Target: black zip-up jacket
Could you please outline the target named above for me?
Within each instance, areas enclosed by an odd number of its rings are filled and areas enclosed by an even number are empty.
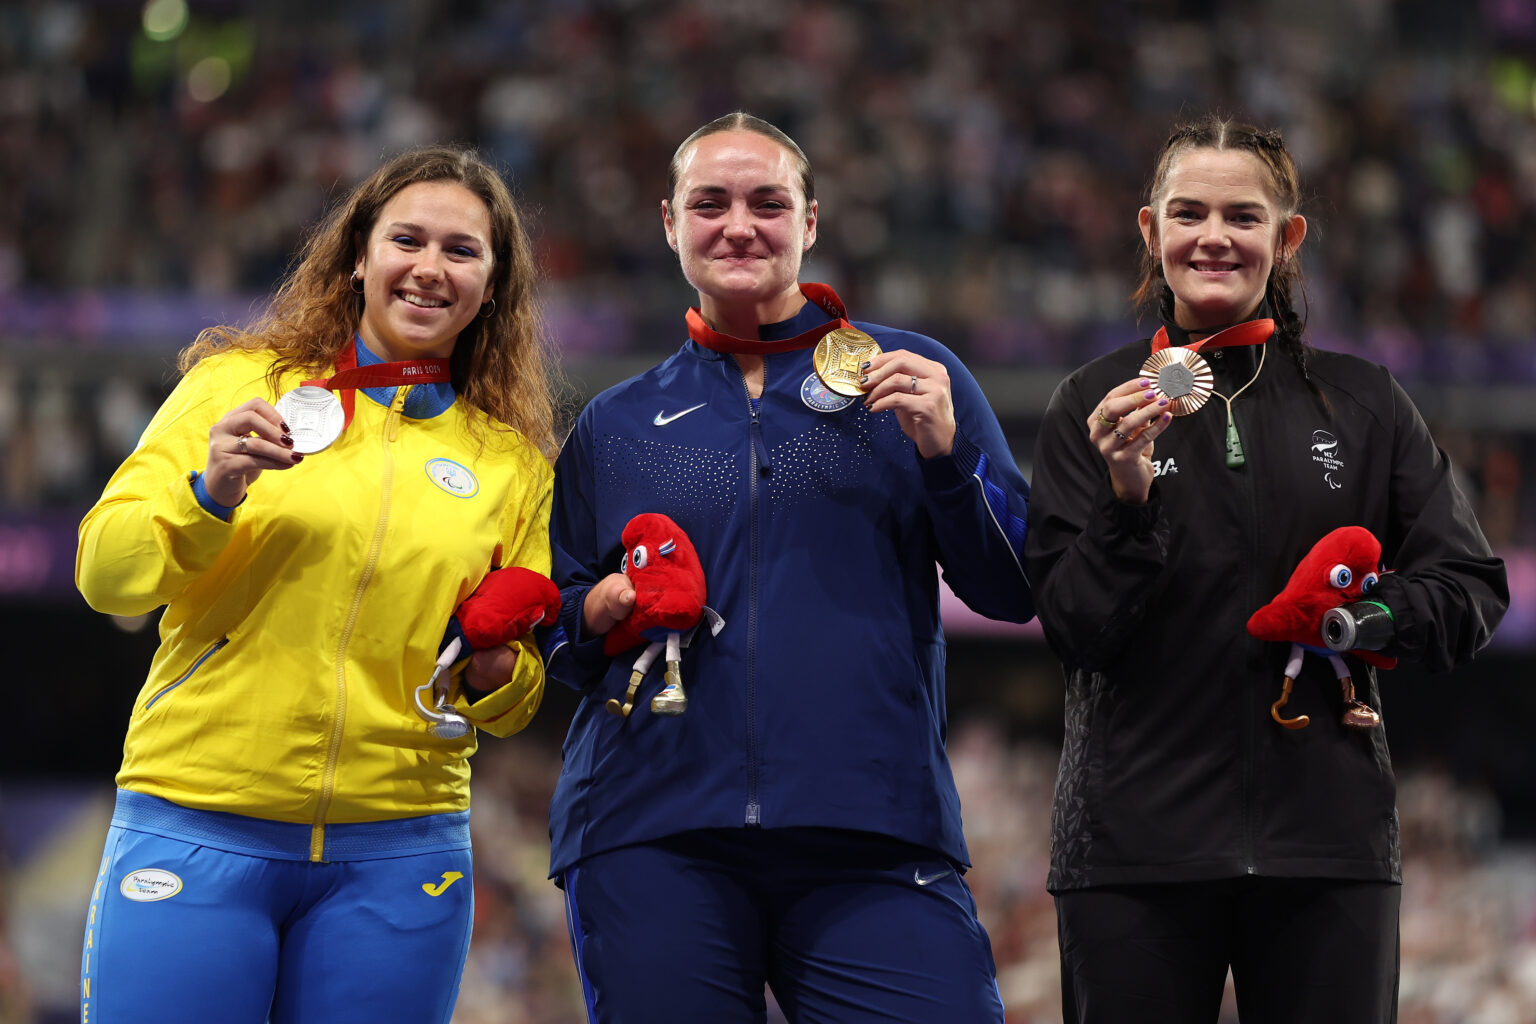
[[[1289,645],[1257,641],[1245,631],[1248,617],[1282,590],[1297,562],[1331,529],[1354,523],[1381,539],[1388,574],[1373,594],[1394,613],[1397,655],[1445,671],[1485,646],[1508,605],[1507,580],[1451,470],[1408,396],[1385,369],[1348,355],[1313,350],[1307,363],[1313,390],[1294,361],[1272,341],[1259,377],[1231,404],[1247,462],[1236,470],[1225,465],[1226,412],[1221,398],[1174,422],[1155,442],[1156,479],[1146,506],[1115,499],[1103,459],[1089,439],[1087,421],[1107,391],[1136,375],[1151,349],[1144,339],[1103,356],[1063,380],[1047,409],[1036,449],[1026,551],[1039,617],[1066,675],[1066,736],[1054,801],[1049,887],[1053,892],[1114,884],[1197,881],[1245,875],[1401,881],[1395,787],[1384,727],[1362,732],[1341,725],[1341,688],[1325,657],[1308,653],[1285,713],[1311,715],[1311,726],[1292,732],[1271,721],[1269,710],[1281,689]],[[1209,352],[1217,392],[1230,396],[1255,373],[1259,346]],[[1348,656],[1358,697],[1381,711],[1376,672]]]

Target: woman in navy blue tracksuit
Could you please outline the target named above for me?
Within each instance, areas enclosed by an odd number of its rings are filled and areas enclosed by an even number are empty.
[[[812,346],[848,319],[832,288],[798,281],[801,259],[816,239],[818,213],[810,167],[798,147],[774,126],[736,113],[703,126],[677,149],[662,210],[666,237],[700,298],[678,351],[658,366],[599,395],[584,411],[558,462],[552,534],[565,611],[548,645],[550,675],[582,692],[551,813],[552,875],[566,890],[573,945],[593,1021],[762,1021],[765,981],[791,1020],[1002,1021],[990,946],[961,875],[968,863],[956,790],[945,751],[944,638],[938,610],[938,572],[970,607],[993,618],[1026,622],[1033,609],[1021,562],[1028,487],[976,382],[949,350],[930,338],[860,321],[882,350],[858,370],[868,391],[858,399],[829,392],[812,370]],[[622,528],[638,512],[665,512],[690,535],[706,570],[709,603],[725,620],[717,635],[701,629],[681,659],[690,705],[679,717],[653,714],[649,702],[664,683],[653,668],[626,719],[605,712],[605,701],[624,695],[636,653],[606,658],[602,638],[633,607],[633,588],[620,569]]]

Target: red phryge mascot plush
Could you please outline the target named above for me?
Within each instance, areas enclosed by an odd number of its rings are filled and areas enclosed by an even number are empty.
[[[1356,698],[1348,667],[1337,652],[1321,645],[1325,638],[1325,620],[1331,610],[1359,601],[1375,587],[1380,569],[1381,545],[1364,527],[1348,526],[1336,529],[1320,539],[1298,565],[1281,593],[1251,616],[1246,630],[1260,640],[1292,643],[1281,696],[1272,707],[1272,717],[1285,728],[1298,729],[1308,726],[1309,716],[1284,719],[1279,711],[1287,702],[1307,649],[1328,657],[1340,681],[1344,699],[1343,725],[1366,730],[1379,724],[1380,714]],[[1386,670],[1395,666],[1396,659],[1368,650],[1354,648],[1350,652],[1366,663]]]
[[[626,552],[622,568],[635,587],[633,611],[610,630],[605,639],[604,652],[611,657],[642,644],[648,645],[636,662],[624,700],[610,699],[605,708],[616,716],[629,717],[639,685],[663,647],[666,651],[665,687],[650,701],[653,714],[680,716],[687,710],[687,699],[680,677],[681,650],[692,630],[707,617],[715,634],[724,623],[706,604],[706,586],[703,568],[689,537],[671,518],[659,513],[641,513],[630,520],[620,536]]]
[[[555,622],[561,607],[561,594],[549,577],[518,565],[491,570],[469,596],[463,600],[452,616],[434,672],[428,682],[416,688],[415,701],[418,713],[429,722],[433,734],[443,738],[458,738],[470,732],[470,724],[448,704],[445,672],[463,653],[488,649],[505,644],[523,635],[542,622]],[[424,693],[434,689],[434,706],[430,709],[424,702]]]

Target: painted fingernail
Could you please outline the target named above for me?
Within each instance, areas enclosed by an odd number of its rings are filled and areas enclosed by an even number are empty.
[[[292,462],[296,464],[302,461],[304,457],[303,453],[294,452],[290,454]]]
[[[867,371],[871,365],[871,361],[863,361],[858,368],[862,371]]]
[[[1155,390],[1148,390],[1145,394],[1145,400],[1150,401],[1158,396]]]
[[[861,385],[867,385],[869,380],[868,375],[867,374],[859,376],[858,383]]]
[[[294,442],[292,437],[289,434],[285,433],[280,438],[281,443],[287,447],[293,447]]]
[[[1160,421],[1165,424],[1171,421],[1172,417],[1172,412],[1165,412],[1160,416]]]
[[[1158,405],[1163,408],[1169,404],[1169,400],[1165,397],[1158,400]]]
[[[284,422],[279,424],[284,434],[290,433],[290,429],[288,425]]]
[[[1139,382],[1139,386],[1145,388],[1150,386],[1152,382],[1148,379],[1143,378]]]

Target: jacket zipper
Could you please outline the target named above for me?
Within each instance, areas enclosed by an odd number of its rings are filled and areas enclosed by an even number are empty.
[[[346,654],[360,611],[362,600],[377,568],[389,520],[393,475],[393,461],[387,447],[397,439],[401,414],[408,386],[398,388],[386,417],[383,441],[384,455],[381,477],[380,508],[369,550],[338,640],[335,658],[335,710],[322,778],[320,798],[312,825],[310,860],[316,862],[324,861],[325,820],[334,792],[347,708]]]
[[[200,655],[188,669],[178,678],[160,690],[145,703],[144,710],[148,710],[164,696],[184,683],[212,656],[228,643],[228,637],[222,637]]]
[[[1257,874],[1254,801],[1254,754],[1258,724],[1257,710],[1254,706],[1254,694],[1251,690],[1239,704],[1243,718],[1242,783],[1242,798],[1243,860],[1246,875]],[[1237,470],[1243,474],[1243,483],[1248,493],[1253,529],[1248,539],[1250,548],[1249,565],[1259,566],[1260,511],[1256,487],[1252,476],[1245,468]],[[1256,577],[1250,573],[1247,582],[1249,592],[1248,607],[1257,607],[1264,602],[1255,600]],[[1232,412],[1234,427],[1239,421],[1235,407]],[[1251,648],[1252,640],[1246,642]]]
[[[759,519],[759,469],[768,465],[759,414],[761,402],[754,408],[746,374],[737,363],[737,369],[741,378],[750,416],[749,433],[749,461],[750,529],[749,562],[749,604],[746,646],[746,685],[747,801],[745,811],[745,826],[761,826],[761,808],[758,800],[757,781],[759,751],[756,730],[756,712],[757,702],[755,669],[758,622],[759,560],[760,542]],[[763,394],[766,394],[767,366],[765,357],[763,365]],[[760,448],[765,456],[759,461]]]

